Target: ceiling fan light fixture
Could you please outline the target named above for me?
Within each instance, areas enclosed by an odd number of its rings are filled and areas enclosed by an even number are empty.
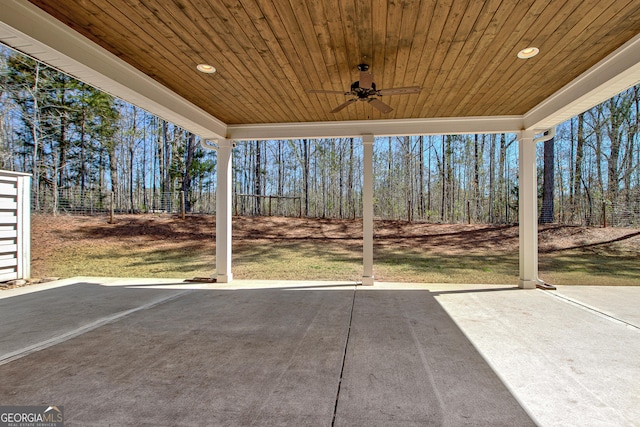
[[[216,72],[216,68],[211,65],[207,64],[198,64],[196,67],[198,71],[208,74],[212,74]]]
[[[539,49],[536,47],[528,47],[518,52],[517,56],[521,59],[527,59],[531,58],[535,56],[539,53]]]

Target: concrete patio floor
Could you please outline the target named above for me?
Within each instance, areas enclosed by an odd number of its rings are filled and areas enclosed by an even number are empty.
[[[232,283],[204,285],[171,280],[117,279],[81,277],[0,292],[0,405],[63,405],[67,426],[307,425],[312,426],[456,426],[460,425],[495,426],[629,426],[640,425],[640,287],[558,287],[558,291],[520,290],[512,286],[380,283],[368,288],[350,282],[292,282],[236,280]]]

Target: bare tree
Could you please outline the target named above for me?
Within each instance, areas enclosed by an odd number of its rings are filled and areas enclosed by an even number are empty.
[[[554,143],[554,137],[544,142],[543,190],[542,210],[539,222],[542,223],[550,223],[554,222],[554,182],[555,176]]]

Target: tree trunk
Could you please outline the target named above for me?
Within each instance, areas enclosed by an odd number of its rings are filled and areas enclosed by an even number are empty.
[[[356,215],[356,210],[353,198],[354,184],[354,139],[349,137],[349,161],[348,172],[347,195],[347,203],[352,212],[354,220]]]
[[[66,137],[66,121],[63,114],[61,118],[59,138],[59,147],[57,173],[58,171],[58,184],[57,182],[58,189],[63,189],[65,182],[65,167],[67,156],[68,151]]]
[[[160,194],[160,204],[159,209],[164,209],[165,203],[166,203],[165,186],[166,181],[165,178],[165,154],[164,156],[166,133],[166,123],[164,120],[160,119],[158,130],[157,146],[158,166],[159,177],[158,182]]]
[[[163,120],[163,154],[164,156],[163,161],[164,165],[163,188],[164,205],[167,212],[171,212],[173,208],[171,194],[172,190],[171,169],[171,160],[172,148],[171,139],[169,135],[169,127],[167,122]]]
[[[130,213],[135,213],[134,185],[134,167],[135,153],[134,146],[131,142],[128,148],[129,160],[128,158],[129,167],[129,197]]]
[[[159,142],[159,138],[155,138],[156,146],[152,146],[153,159],[152,176],[152,195],[151,206],[154,211],[157,209],[156,202],[156,196],[157,192],[158,184],[157,178],[160,171],[159,156],[159,150],[157,146]],[[157,135],[158,128],[157,123],[157,118],[153,117],[151,121],[152,124],[153,134]]]
[[[137,130],[137,123],[136,119],[137,113],[135,105],[132,109],[132,128],[130,136],[130,140],[128,145],[129,153],[129,188],[130,210],[131,213],[135,213],[134,186],[134,171],[135,149],[135,141]]]
[[[109,166],[111,185],[111,190],[114,194],[114,198],[116,197],[118,190],[119,183],[118,180],[118,169],[116,151],[116,145],[115,141],[111,141],[107,146],[109,161]]]
[[[475,205],[475,220],[477,223],[480,219],[481,206],[480,197],[480,190],[479,171],[480,167],[479,146],[478,135],[476,134],[474,138],[474,172],[473,185]]]
[[[419,213],[420,219],[424,220],[425,214],[424,186],[424,137],[420,135],[419,140],[419,190]]]
[[[581,197],[582,171],[584,152],[584,145],[585,141],[584,134],[584,113],[581,113],[578,117],[578,123],[576,147],[575,166],[573,181],[573,187],[572,214],[573,217],[579,210],[579,205]]]
[[[549,140],[544,142],[543,180],[543,189],[541,217],[539,222],[543,224],[552,223],[554,222],[554,183],[555,176],[554,167],[554,137]]]
[[[85,198],[85,191],[87,170],[86,161],[85,137],[86,111],[85,107],[83,105],[82,114],[81,124],[80,143],[80,174],[81,208],[84,208]]]
[[[253,175],[254,183],[254,194],[259,197],[256,197],[255,215],[262,216],[262,200],[260,197],[262,194],[262,183],[261,179],[262,163],[262,151],[260,148],[260,140],[256,140],[256,161],[254,165]]]
[[[387,166],[386,189],[385,187],[386,196],[385,198],[387,203],[388,209],[388,214],[391,219],[395,219],[395,202],[394,198],[395,190],[393,172],[393,152],[392,141],[391,137],[387,137]]]
[[[142,180],[141,181],[143,197],[142,201],[145,211],[147,211],[149,206],[148,201],[148,197],[146,189],[147,169],[148,169],[147,164],[147,126],[145,122],[143,122],[143,141],[142,160],[142,164],[144,165],[141,169]]]
[[[32,166],[33,178],[32,187],[34,191],[34,197],[36,201],[36,210],[40,210],[40,179],[41,171],[39,159],[41,150],[40,143],[40,131],[40,115],[38,94],[39,90],[40,72],[40,64],[36,60],[35,64],[34,77],[34,82],[32,90],[33,104],[33,110],[31,120],[31,131],[34,145],[33,149]]]
[[[607,177],[608,181],[607,190],[608,198],[612,204],[617,203],[618,190],[619,168],[618,164],[620,152],[620,129],[621,125],[620,120],[620,113],[614,99],[609,100],[610,112],[609,125],[608,129],[610,144],[610,153],[607,164]]]
[[[506,135],[504,134],[500,134],[498,167],[498,194],[497,207],[500,213],[500,223],[506,223],[506,207],[507,203],[506,184],[506,147],[507,149],[506,140]]]
[[[305,214],[305,217],[309,217],[309,206],[310,208],[309,199],[309,186],[310,152],[309,142],[307,139],[303,139],[303,182],[304,188],[305,206],[304,210]]]
[[[638,147],[637,140],[640,124],[640,93],[639,86],[636,86],[632,89],[633,93],[632,105],[633,104],[635,111],[630,111],[628,115],[629,116],[629,127],[627,139],[627,146],[625,150],[625,154],[626,158],[624,179],[625,187],[625,201],[628,208],[633,209],[632,205],[633,201],[632,199],[633,185],[632,175],[635,171],[636,175],[640,177],[640,173],[638,173],[638,168],[640,168],[640,159],[636,159],[634,145]],[[632,119],[632,113],[635,117],[635,120]],[[638,197],[638,202],[640,202],[640,197]],[[637,148],[640,152],[640,147]]]
[[[283,143],[280,139],[277,142],[277,165],[278,163],[277,194],[279,196],[283,196],[284,190],[284,176]]]
[[[598,106],[596,109],[597,118],[596,123],[594,123],[595,151],[595,164],[598,187],[602,195],[605,191],[603,177],[601,163],[602,157],[602,122],[603,124],[602,115],[602,106]]]
[[[443,134],[442,139],[442,148],[441,146],[442,151],[441,172],[441,209],[440,220],[444,223],[446,212],[446,200],[447,180],[447,176],[446,172],[447,168],[446,163],[446,152],[445,137]]]
[[[496,137],[495,133],[490,136],[489,159],[489,192],[488,209],[489,223],[495,223],[494,211],[495,191],[495,157]]]
[[[191,212],[192,206],[192,184],[193,176],[192,170],[196,144],[196,136],[189,132],[187,139],[187,146],[186,155],[182,185],[182,190],[184,194],[185,206],[185,212]]]
[[[429,138],[428,157],[427,161],[428,165],[427,172],[427,219],[430,220],[431,213],[432,209],[432,202],[431,179],[431,157],[432,153],[435,149],[431,135]]]
[[[446,197],[447,207],[450,222],[455,222],[455,211],[454,207],[455,197],[455,182],[453,158],[453,135],[446,135],[446,148],[445,152],[446,156],[446,160],[444,163],[446,166],[446,177],[445,181],[447,185]]]
[[[402,140],[404,162],[404,173],[403,171],[404,179],[405,195],[406,205],[405,203],[407,221],[410,223],[412,222],[413,200],[413,182],[411,178],[411,140],[409,136],[405,136]]]

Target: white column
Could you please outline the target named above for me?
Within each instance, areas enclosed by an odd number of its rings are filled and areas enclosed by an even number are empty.
[[[218,140],[217,161],[216,215],[216,281],[219,283],[227,283],[232,281],[233,276],[231,270],[232,248],[232,157],[233,141],[225,139],[223,140]]]
[[[374,135],[363,135],[362,139],[363,145],[363,241],[363,270],[362,285],[374,285],[373,266],[373,155]]]
[[[536,147],[533,131],[521,131],[519,135],[519,287],[526,289],[536,288],[538,282],[538,213]]]

